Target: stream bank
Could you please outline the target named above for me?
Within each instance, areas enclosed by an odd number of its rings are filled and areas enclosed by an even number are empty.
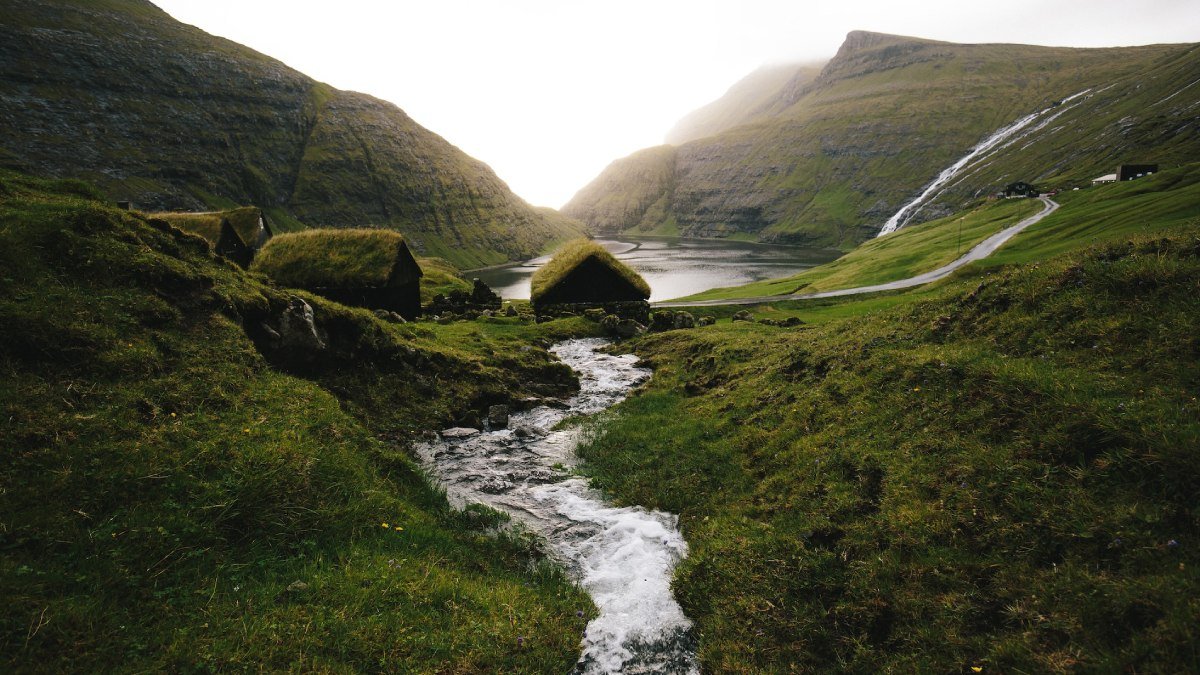
[[[599,351],[610,343],[605,339],[587,338],[558,343],[550,350],[580,375],[580,391],[562,407],[542,406],[512,415],[507,429],[445,429],[436,440],[419,445],[417,450],[456,507],[478,502],[508,514],[514,521],[545,540],[547,550],[591,596],[600,614],[587,625],[576,673],[698,673],[695,655],[696,642],[693,626],[672,595],[670,584],[674,567],[688,552],[675,515],[636,507],[614,507],[571,470],[579,463],[574,451],[584,431],[579,423],[557,428],[567,418],[599,414],[619,402],[651,375],[632,355],[613,356]]]

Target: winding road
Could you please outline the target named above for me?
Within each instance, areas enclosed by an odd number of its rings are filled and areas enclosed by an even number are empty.
[[[1040,196],[1044,206],[1043,210],[985,239],[959,258],[935,270],[904,279],[880,284],[805,294],[791,294],[742,298],[688,301],[667,301],[651,303],[653,307],[678,308],[735,305],[746,305],[795,300],[814,299],[870,293],[908,288],[940,280],[966,264],[986,258],[1019,232],[1037,223],[1058,209],[1060,205],[1048,197]]]

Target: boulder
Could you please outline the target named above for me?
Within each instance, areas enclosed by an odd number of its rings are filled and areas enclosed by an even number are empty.
[[[616,326],[615,331],[616,336],[622,338],[631,338],[646,332],[646,328],[637,322],[630,319],[621,319]]]
[[[684,311],[675,312],[672,321],[672,325],[674,329],[685,329],[694,328],[696,324],[694,316],[691,313]]]
[[[733,315],[731,320],[735,322],[742,321],[753,321],[751,313],[747,310],[742,310],[737,312]]]
[[[648,328],[651,332],[659,332],[674,329],[674,312],[667,310],[656,310],[650,316],[650,324]]]
[[[280,346],[287,349],[294,349],[304,351],[322,351],[326,349],[327,345],[315,323],[314,312],[311,306],[301,298],[291,295],[288,300],[288,306],[279,316],[277,328],[274,332],[279,336]]]
[[[610,314],[601,320],[601,325],[609,335],[621,338],[630,338],[645,332],[646,328],[637,322],[630,319],[624,319],[614,314]]]
[[[715,317],[708,315],[701,317],[697,320],[697,325],[702,327],[707,326],[715,325],[716,321]]]
[[[489,428],[493,429],[502,429],[507,428],[509,422],[510,410],[508,405],[500,404],[489,406],[487,417]]]
[[[475,308],[496,310],[501,306],[501,298],[492,289],[476,277],[473,281],[473,286],[469,301]]]
[[[465,438],[479,434],[480,430],[475,428],[467,427],[453,427],[441,431],[441,437],[451,439]]]

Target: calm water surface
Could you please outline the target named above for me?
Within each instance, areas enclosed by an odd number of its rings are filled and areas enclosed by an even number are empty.
[[[834,259],[841,255],[839,251],[718,240],[631,238],[596,240],[608,250],[643,276],[652,288],[651,302],[686,296],[714,288],[741,285],[762,280],[789,276]],[[505,299],[529,298],[531,275],[549,260],[551,256],[544,256],[520,263],[471,272],[467,276],[480,278]]]

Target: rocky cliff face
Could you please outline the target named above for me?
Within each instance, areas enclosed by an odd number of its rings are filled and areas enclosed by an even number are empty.
[[[1081,184],[1123,162],[1180,163],[1200,151],[1196,112],[1200,107],[1200,84],[1193,87],[1200,64],[1198,45],[1167,45],[1114,49],[1071,49],[1010,45],[962,45],[856,31],[816,77],[800,72],[770,96],[760,96],[757,110],[744,123],[674,147],[674,166],[660,166],[667,149],[615,162],[563,209],[601,231],[646,230],[665,224],[687,236],[722,236],[748,232],[761,240],[847,247],[875,235],[884,222],[948,167],[991,133],[1031,113],[1050,108],[1076,93],[1088,92],[1048,114],[1017,141],[969,168],[917,216],[916,222],[937,216],[1016,180],[1067,186]],[[652,168],[673,177],[668,190],[660,190],[654,208],[614,210],[606,206],[618,202],[630,207],[650,200],[622,198],[649,189],[639,176]]]
[[[360,94],[335,90],[254,51],[180,23],[144,0],[0,0],[0,163],[37,174],[79,177],[94,181],[115,199],[128,199],[147,210],[200,209],[250,203],[263,206],[286,229],[303,223],[327,226],[383,226],[401,230],[428,253],[469,265],[533,256],[552,241],[579,233],[578,225],[559,217],[547,218],[514,195],[489,168],[417,124],[394,105]]]

